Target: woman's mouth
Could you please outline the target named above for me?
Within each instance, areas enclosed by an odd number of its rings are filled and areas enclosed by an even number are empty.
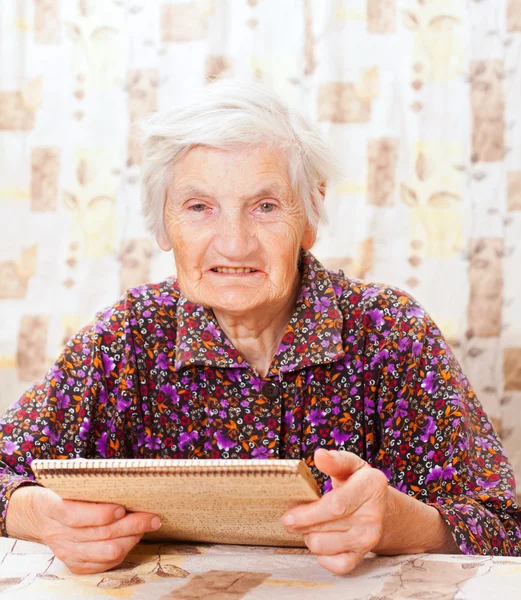
[[[246,274],[259,272],[257,270],[249,267],[215,267],[210,270],[215,273],[232,274]]]

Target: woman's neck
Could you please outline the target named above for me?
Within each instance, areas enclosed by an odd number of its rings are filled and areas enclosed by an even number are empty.
[[[294,310],[295,305],[300,286],[300,277],[299,275],[290,294],[275,306],[261,307],[257,310],[243,315],[230,314],[217,311],[214,314],[221,328],[239,352],[256,371],[264,377],[268,372]]]

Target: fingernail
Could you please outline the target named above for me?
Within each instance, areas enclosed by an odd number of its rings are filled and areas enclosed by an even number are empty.
[[[151,522],[151,528],[155,530],[160,528],[161,524],[161,519],[160,521],[159,517],[154,517]]]
[[[115,519],[119,519],[118,520],[124,517],[126,513],[125,509],[122,507],[120,507],[115,510],[114,515]]]
[[[293,525],[296,523],[296,519],[294,515],[290,514],[291,515],[286,515],[282,520],[284,525],[292,526]]]

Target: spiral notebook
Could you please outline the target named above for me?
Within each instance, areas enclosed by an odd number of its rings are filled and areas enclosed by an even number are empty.
[[[144,539],[160,541],[185,541],[251,545],[305,547],[303,535],[287,533],[281,522],[281,516],[292,507],[320,499],[320,490],[304,460],[283,460],[197,459],[193,460],[157,459],[100,459],[42,460],[35,459],[31,465],[37,481],[66,499],[118,503],[130,511],[144,511],[158,514],[163,524],[156,532],[145,534]]]

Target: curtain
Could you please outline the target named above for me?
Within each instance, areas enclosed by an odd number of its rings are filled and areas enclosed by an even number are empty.
[[[322,226],[314,252],[325,265],[359,278],[389,283],[413,294],[431,314],[450,343],[507,448],[521,482],[521,274],[521,0],[197,0],[180,2],[148,0],[1,0],[0,9],[0,409],[10,404],[53,363],[69,336],[91,320],[96,311],[114,302],[127,287],[174,274],[172,255],[161,252],[144,227],[139,204],[139,149],[132,123],[142,115],[181,102],[195,90],[222,76],[262,81],[290,105],[299,108],[315,123],[341,162],[344,176],[327,191],[328,224]]]

